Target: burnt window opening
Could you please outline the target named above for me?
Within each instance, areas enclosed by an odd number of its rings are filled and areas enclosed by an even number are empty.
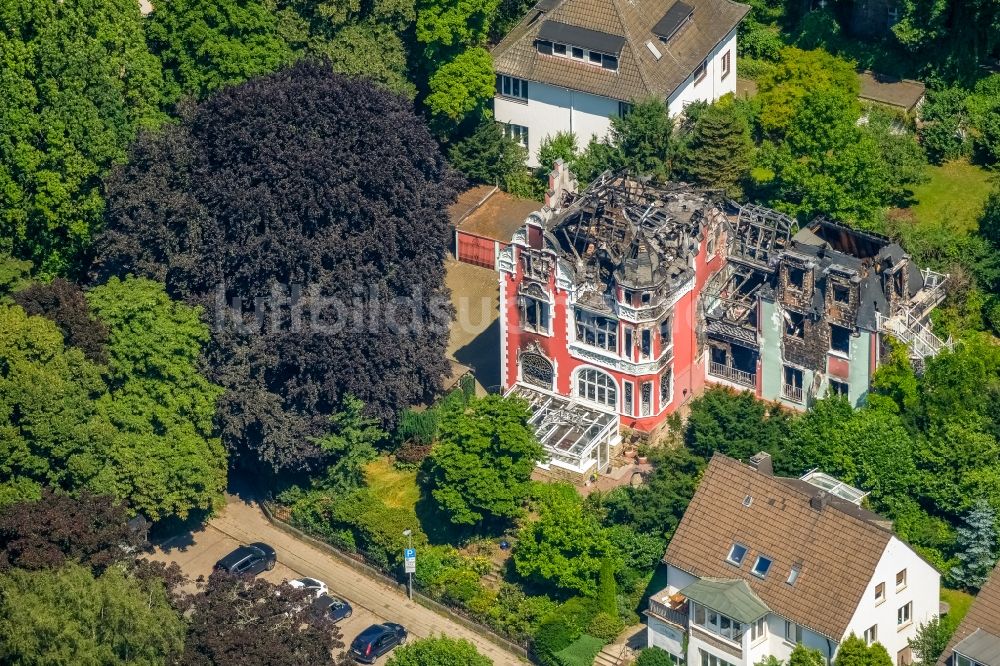
[[[576,332],[577,340],[586,344],[602,348],[609,351],[617,352],[617,338],[618,324],[617,320],[593,315],[578,309],[576,313]]]
[[[830,350],[844,354],[849,354],[851,331],[847,328],[831,324],[830,329],[831,336],[830,341]]]
[[[830,380],[830,391],[831,395],[840,396],[846,398],[849,396],[849,385],[845,382],[834,380]]]
[[[521,362],[522,378],[525,382],[550,390],[552,389],[554,373],[552,364],[545,358],[539,354],[531,353],[525,353],[521,355]]]
[[[835,303],[845,304],[849,304],[850,300],[850,290],[846,285],[834,284],[833,287],[833,299]]]
[[[797,402],[803,402],[803,370],[788,366],[784,366],[783,373],[783,384],[782,393],[784,397]]]
[[[623,355],[627,358],[631,360],[633,356],[633,330],[627,327],[624,331],[624,336]]]
[[[804,283],[804,277],[805,273],[804,269],[790,266],[788,269],[788,285],[799,290],[803,289]]]
[[[625,290],[623,296],[623,302],[629,305],[634,305],[634,292],[629,290]]]
[[[524,296],[522,308],[522,325],[524,329],[535,332],[547,333],[549,329],[549,324],[550,316],[548,303],[532,297]]]
[[[664,348],[669,347],[672,343],[672,319],[668,316],[659,324],[659,333],[661,344]]]
[[[785,327],[785,332],[786,336],[804,340],[804,323],[805,317],[803,314],[787,310],[784,311]]]
[[[649,358],[652,352],[651,336],[651,332],[648,328],[641,331],[640,352],[642,358]]]
[[[651,303],[652,295],[650,292],[643,292],[641,296],[641,303],[644,305],[648,305]]]

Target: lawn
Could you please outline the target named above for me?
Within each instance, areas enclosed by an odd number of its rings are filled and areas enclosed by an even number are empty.
[[[365,476],[367,484],[374,496],[382,500],[387,507],[407,509],[414,511],[420,495],[419,489],[416,482],[416,471],[402,471],[395,468],[388,457],[383,456],[368,464],[365,468]]]
[[[968,611],[975,597],[965,592],[943,588],[941,590],[941,599],[950,605],[948,616],[949,620],[957,627]]]
[[[958,160],[939,166],[932,166],[928,168],[929,181],[914,187],[914,204],[910,209],[918,226],[937,226],[943,221],[946,227],[956,232],[971,233],[977,231],[979,214],[992,186],[989,172],[964,160]]]

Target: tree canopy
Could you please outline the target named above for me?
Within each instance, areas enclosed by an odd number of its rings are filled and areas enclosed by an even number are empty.
[[[180,654],[184,639],[185,623],[170,605],[163,582],[154,578],[141,579],[118,568],[110,568],[98,577],[79,565],[67,564],[62,569],[34,571],[14,569],[0,575],[0,661],[35,666],[53,666],[70,663],[107,664],[127,663],[152,666],[167,663]]]
[[[430,492],[452,522],[459,525],[495,524],[513,519],[521,514],[523,504],[530,490],[530,477],[536,462],[544,459],[544,452],[527,422],[530,414],[524,401],[494,396],[473,399],[466,408],[451,410],[445,414],[440,425],[438,440],[429,459],[427,482]]]
[[[0,86],[0,124],[4,129],[4,140],[0,142],[0,192],[4,192],[0,220],[0,251],[34,262],[35,271],[44,274],[78,274],[84,269],[89,244],[101,225],[105,205],[100,192],[102,175],[112,162],[124,158],[125,149],[139,128],[153,126],[162,120],[158,110],[162,77],[158,61],[147,49],[138,4],[129,0],[82,0],[78,2],[36,2],[32,0],[10,0],[0,10],[0,65],[5,73]]]
[[[285,70],[221,91],[190,111],[181,124],[138,140],[127,163],[108,179],[108,227],[98,246],[98,275],[135,273],[163,281],[172,296],[204,307],[213,332],[207,355],[213,379],[225,387],[219,415],[224,442],[240,460],[277,469],[303,469],[318,459],[321,450],[310,441],[324,432],[328,418],[348,393],[364,401],[370,414],[390,425],[403,408],[431,397],[448,369],[444,353],[451,310],[443,283],[443,260],[448,247],[447,212],[456,181],[422,122],[403,99],[369,83],[336,75],[324,64],[307,60]]]

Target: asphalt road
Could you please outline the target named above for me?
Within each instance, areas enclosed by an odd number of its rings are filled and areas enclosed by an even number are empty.
[[[193,582],[200,576],[208,577],[215,562],[240,544],[261,541],[275,547],[278,563],[272,571],[263,573],[263,577],[275,583],[304,576],[317,578],[327,583],[330,593],[348,600],[354,609],[352,616],[339,623],[345,646],[370,624],[391,621],[404,625],[411,636],[424,637],[441,634],[469,640],[497,666],[522,665],[526,662],[496,644],[450,619],[409,600],[395,588],[361,574],[353,568],[309,544],[298,540],[278,529],[267,520],[256,504],[245,502],[234,496],[227,496],[227,506],[219,515],[198,531],[175,537],[159,545],[152,559],[168,562],[175,561]]]

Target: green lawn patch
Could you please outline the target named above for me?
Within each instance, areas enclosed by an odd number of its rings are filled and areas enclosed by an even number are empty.
[[[601,639],[583,633],[579,638],[562,650],[556,653],[557,660],[564,666],[592,666],[597,655],[601,650],[605,644]]]
[[[973,596],[963,591],[941,588],[941,599],[949,604],[949,608],[948,617],[953,626],[957,627],[968,611],[974,599]]]
[[[929,181],[914,187],[914,204],[911,208],[916,225],[937,226],[943,222],[950,229],[957,233],[974,233],[978,228],[978,219],[985,201],[992,187],[989,172],[964,160],[958,160],[938,166],[931,166],[928,171]]]
[[[365,468],[365,475],[366,483],[373,495],[383,501],[387,507],[406,509],[414,512],[420,496],[420,492],[416,481],[417,471],[402,471],[395,468],[387,456],[383,456],[368,464]]]

